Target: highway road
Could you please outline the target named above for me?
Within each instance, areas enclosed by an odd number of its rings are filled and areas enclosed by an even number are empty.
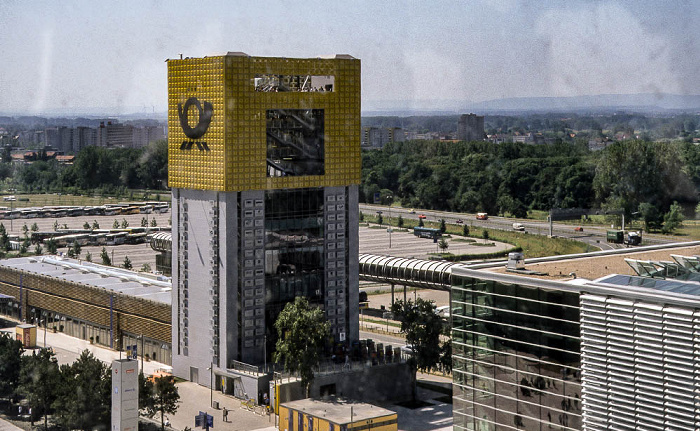
[[[410,209],[360,203],[359,207],[362,212],[368,215],[376,215],[376,211],[382,211],[382,216],[395,218],[401,215],[404,219],[413,220],[418,220],[418,215],[426,215],[426,221],[437,222],[443,218],[447,223],[457,225],[459,220],[468,225],[483,228],[512,231],[514,222],[523,224],[526,233],[541,235],[549,235],[549,223],[545,221],[499,217],[489,215],[488,220],[477,220],[475,214],[416,209],[414,211]],[[563,222],[553,222],[553,236],[568,238],[586,243],[604,250],[626,247],[624,245],[606,243],[606,227],[583,225],[584,232],[575,232],[574,228],[581,225]],[[644,240],[645,244],[660,244],[680,241],[676,238],[644,233]]]

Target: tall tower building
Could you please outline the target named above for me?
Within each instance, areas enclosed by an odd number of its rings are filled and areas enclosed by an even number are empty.
[[[479,141],[485,139],[484,117],[473,114],[464,114],[459,117],[458,124],[457,139],[464,141]]]
[[[175,374],[208,386],[210,379],[208,367],[221,371],[235,361],[258,365],[271,355],[277,335],[273,325],[284,305],[302,295],[325,310],[335,342],[347,343],[358,338],[358,186],[360,178],[360,61],[347,55],[305,59],[251,57],[242,53],[230,53],[221,56],[168,60],[168,111],[169,181],[172,188],[173,263],[172,318],[173,365]]]

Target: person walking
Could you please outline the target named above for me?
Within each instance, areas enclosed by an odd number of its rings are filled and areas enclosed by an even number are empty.
[[[228,422],[228,411],[226,407],[224,407],[223,410],[223,420],[224,422]]]

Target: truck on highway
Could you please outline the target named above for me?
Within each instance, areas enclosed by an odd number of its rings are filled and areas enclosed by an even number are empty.
[[[625,239],[625,232],[621,230],[608,230],[606,234],[606,238],[608,243],[622,244],[631,245],[635,246],[641,244],[642,239],[642,235],[641,231],[634,231],[628,232]]]

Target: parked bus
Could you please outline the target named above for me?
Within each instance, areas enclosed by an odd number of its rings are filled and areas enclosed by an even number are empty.
[[[434,228],[420,227],[416,226],[414,229],[414,235],[421,238],[425,238],[436,239],[442,236],[442,232],[438,229]]]

